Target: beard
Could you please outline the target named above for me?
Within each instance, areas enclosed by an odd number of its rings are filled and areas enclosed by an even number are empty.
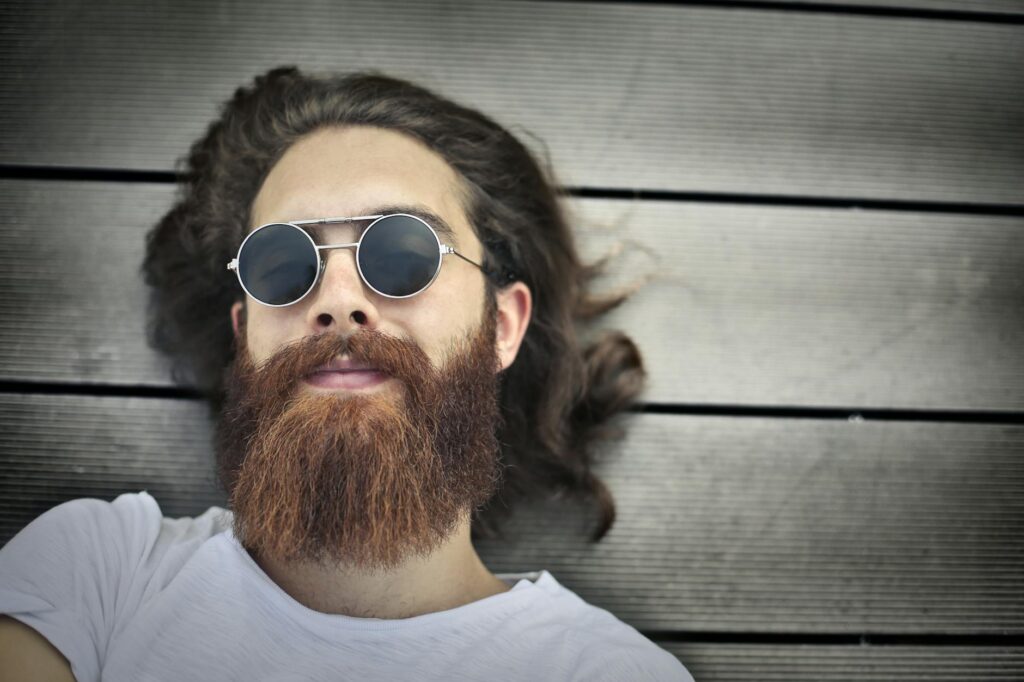
[[[225,375],[226,398],[216,432],[218,476],[229,498],[235,536],[250,553],[287,561],[346,567],[371,572],[394,569],[413,556],[427,557],[455,531],[464,517],[490,500],[500,487],[502,470],[497,439],[499,362],[495,350],[494,315],[486,315],[476,333],[456,343],[439,369],[415,343],[375,331],[360,331],[347,337],[331,333],[308,337],[286,346],[256,368],[245,344],[244,328],[240,329],[237,352]],[[303,389],[303,378],[343,353],[397,380],[370,395],[326,393]]]

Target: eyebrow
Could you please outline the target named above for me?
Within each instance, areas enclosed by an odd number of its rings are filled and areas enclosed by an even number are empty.
[[[372,207],[355,215],[359,216],[376,215],[407,214],[412,215],[423,220],[433,227],[443,241],[454,248],[458,247],[458,243],[454,229],[441,217],[423,205],[415,204],[397,204]],[[310,232],[317,241],[322,241],[322,224],[310,224],[302,227]],[[354,221],[358,222],[370,222],[368,221]]]

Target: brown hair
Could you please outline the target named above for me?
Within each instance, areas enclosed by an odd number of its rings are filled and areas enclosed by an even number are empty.
[[[445,159],[463,179],[463,208],[484,248],[486,267],[527,284],[535,301],[532,318],[515,363],[504,373],[501,389],[502,422],[499,432],[506,477],[502,488],[489,505],[473,513],[473,533],[494,537],[517,501],[545,492],[596,501],[599,517],[593,540],[601,539],[615,520],[615,505],[609,490],[591,471],[594,445],[608,435],[607,422],[631,403],[641,389],[644,376],[640,354],[630,339],[621,333],[607,333],[583,350],[577,338],[575,323],[593,318],[621,302],[625,295],[595,298],[586,289],[597,270],[581,264],[551,176],[520,141],[491,119],[411,83],[371,72],[318,78],[286,66],[257,77],[252,87],[239,88],[201,139],[190,147],[177,202],[148,235],[143,271],[152,291],[149,326],[151,345],[175,358],[175,378],[196,384],[219,410],[222,397],[222,374],[233,354],[229,307],[243,296],[237,281],[225,267],[248,230],[251,205],[271,167],[298,138],[324,126],[367,125],[410,134]]]

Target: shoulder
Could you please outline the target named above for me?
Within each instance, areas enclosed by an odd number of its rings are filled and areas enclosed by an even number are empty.
[[[612,641],[606,641],[596,638],[582,647],[574,669],[574,680],[600,681],[627,680],[638,682],[693,682],[693,677],[677,657],[638,633],[639,639],[631,641],[618,638]]]
[[[20,557],[52,558],[56,564],[61,559],[87,552],[96,553],[99,548],[113,545],[142,544],[159,533],[162,516],[158,504],[147,492],[122,494],[111,502],[93,498],[81,498],[65,502],[50,509],[25,526],[3,549],[5,562],[10,563]]]
[[[79,498],[62,503],[43,513],[26,526],[3,548],[5,557],[47,553],[65,557],[69,551],[97,553],[119,548],[126,558],[147,559],[173,545],[203,541],[230,526],[231,514],[220,507],[211,507],[198,517],[166,518],[155,498],[145,491],[135,493],[123,493],[110,502],[95,498]]]
[[[646,637],[632,626],[622,621],[606,610],[588,604],[591,610],[591,618],[584,621],[577,633],[579,652],[575,667],[576,679],[597,681],[602,680],[630,680],[638,682],[693,682],[693,678],[677,657]]]
[[[0,550],[0,611],[28,625],[46,638],[66,657],[78,679],[96,679],[102,666],[101,653],[106,651],[113,633],[130,620],[147,598],[160,591],[204,541],[223,527],[227,519],[220,508],[214,506],[197,518],[165,519],[155,499],[145,492],[122,494],[111,502],[93,498],[80,498],[57,505],[30,522]]]
[[[662,648],[641,633],[637,629],[621,620],[609,611],[587,602],[572,591],[561,585],[545,570],[536,584],[547,591],[552,598],[548,603],[555,605],[572,619],[571,635],[575,649],[572,679],[597,681],[604,680],[632,680],[638,682],[693,682],[693,678],[676,656]]]
[[[30,594],[56,608],[69,609],[74,607],[107,614],[113,595],[119,595],[117,602],[122,605],[126,589],[137,578],[159,547],[161,539],[168,537],[168,523],[155,499],[144,492],[122,494],[112,501],[90,498],[74,499],[53,507],[29,523],[0,550],[0,577],[9,601],[11,592],[20,592],[24,601]],[[8,603],[3,605],[10,613],[18,611]]]
[[[141,598],[152,589],[160,589],[208,539],[230,526],[231,513],[215,505],[196,517],[169,518],[164,516],[158,503],[147,491],[121,494],[110,502],[93,498],[80,498],[63,503],[46,512],[31,523],[4,548],[4,554],[11,554],[10,562],[41,560],[59,572],[61,564],[74,560],[79,577],[87,576],[89,567],[95,568],[92,576],[96,583],[124,594],[130,587]]]
[[[77,679],[97,679],[102,663],[98,654],[105,649],[124,593],[122,588],[130,569],[130,557],[140,551],[160,530],[160,509],[147,493],[122,495],[112,502],[89,498],[82,498],[63,503],[42,514],[26,526],[0,550],[0,613],[7,614],[38,632],[68,660]]]

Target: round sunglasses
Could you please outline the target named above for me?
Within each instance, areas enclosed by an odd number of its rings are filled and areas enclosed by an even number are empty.
[[[441,242],[434,228],[416,215],[398,214],[331,218],[265,224],[255,229],[243,240],[236,257],[227,264],[227,270],[234,270],[244,291],[256,301],[271,307],[283,307],[299,302],[315,288],[326,266],[320,251],[355,247],[357,269],[361,280],[373,291],[385,297],[398,299],[411,297],[427,289],[438,276],[444,254],[453,254],[477,267],[486,275],[491,275],[483,266],[458,253],[454,248]],[[302,226],[353,222],[372,220],[355,243],[318,245]]]

